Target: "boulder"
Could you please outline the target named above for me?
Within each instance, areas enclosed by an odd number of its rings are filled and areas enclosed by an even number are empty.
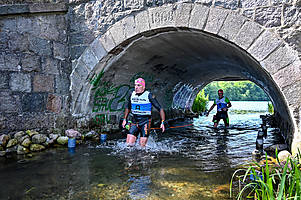
[[[7,135],[3,134],[4,135],[0,135],[0,145],[4,147],[8,144],[7,143],[10,139],[11,138]]]
[[[81,134],[77,131],[73,129],[69,129],[65,131],[65,135],[70,138],[80,138],[81,136]]]
[[[286,150],[279,152],[278,157],[278,158],[280,162],[286,161],[288,157],[292,157],[291,153]]]
[[[59,136],[59,134],[49,134],[50,141],[51,140],[56,141]]]
[[[29,137],[32,137],[33,135],[40,134],[36,131],[32,130],[27,130],[26,132],[28,136],[29,134]]]
[[[29,139],[30,141],[30,137],[28,135],[24,135],[20,140],[19,144],[20,143],[24,143],[22,142],[26,139]]]
[[[22,155],[26,154],[30,152],[29,149],[24,147],[25,146],[19,145],[18,145],[17,149],[17,153],[18,155]]]
[[[42,145],[38,144],[31,144],[30,147],[30,151],[36,152],[37,151],[41,151],[45,149],[46,148]]]
[[[18,140],[19,143],[23,142],[21,140],[21,138],[27,133],[22,132],[24,131],[20,131],[14,134],[14,138]]]
[[[6,155],[6,151],[0,151],[0,157],[2,157]]]
[[[29,138],[26,138],[22,143],[21,145],[25,147],[29,147],[32,142],[31,141]]]
[[[7,148],[13,147],[14,146],[18,144],[18,140],[14,138],[15,139],[10,139],[7,144],[6,147]]]
[[[269,146],[264,149],[268,154],[274,155],[276,151],[276,148],[278,152],[285,150],[289,149],[288,148],[287,144],[277,144]]]
[[[6,153],[13,153],[17,152],[17,145],[7,148],[6,149]]]
[[[37,144],[41,144],[45,142],[46,142],[47,138],[48,137],[42,134],[36,134],[32,136],[32,143]]]
[[[66,136],[60,136],[59,138],[58,136],[57,143],[61,145],[66,145],[68,142],[68,137]]]
[[[85,135],[85,138],[90,139],[97,137],[99,135],[94,131],[93,130],[89,132]]]

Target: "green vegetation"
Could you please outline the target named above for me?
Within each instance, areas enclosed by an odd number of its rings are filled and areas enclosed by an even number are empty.
[[[288,158],[286,162],[280,162],[278,158],[278,154],[276,150],[276,156],[277,160],[275,164],[269,166],[267,157],[264,165],[260,165],[259,163],[255,163],[246,169],[240,169],[235,172],[232,177],[230,185],[230,195],[232,198],[232,187],[234,184],[234,178],[238,178],[239,182],[239,191],[236,197],[237,200],[243,199],[270,200],[281,200],[292,199],[296,200],[301,198],[301,184],[300,186],[301,179],[300,166],[299,162],[300,158],[299,154],[297,158]],[[238,175],[241,171],[245,172],[242,175]]]
[[[192,107],[192,111],[198,113],[200,113],[206,111],[208,104],[209,100],[209,96],[207,95],[205,95],[205,91],[203,90],[201,90],[197,95],[195,99]]]
[[[274,114],[274,108],[272,103],[268,102],[268,111],[270,114]]]
[[[204,88],[206,96],[207,95],[209,95],[209,100],[213,100],[218,97],[217,93],[218,89],[223,89],[225,96],[227,96],[230,100],[231,101],[264,101],[269,100],[269,98],[261,88],[259,87],[254,83],[250,81],[214,81],[209,84]]]

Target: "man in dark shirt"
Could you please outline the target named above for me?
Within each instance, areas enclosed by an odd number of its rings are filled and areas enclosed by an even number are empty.
[[[141,78],[135,79],[135,90],[130,91],[125,107],[124,119],[122,123],[123,129],[127,123],[127,118],[130,112],[133,114],[133,122],[127,135],[126,143],[131,146],[135,145],[134,144],[140,132],[140,144],[143,148],[146,144],[149,136],[151,120],[151,116],[152,106],[153,106],[160,112],[161,122],[161,127],[163,133],[165,130],[164,122],[165,118],[165,112],[156,99],[150,92],[145,90],[145,80]]]

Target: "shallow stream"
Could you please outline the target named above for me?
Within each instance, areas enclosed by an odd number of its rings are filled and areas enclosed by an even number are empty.
[[[60,148],[48,150],[37,154],[32,158],[20,159],[8,158],[0,158],[0,199],[128,199],[186,199],[219,200],[229,199],[229,185],[232,174],[239,166],[251,161],[258,129],[261,122],[260,115],[266,114],[267,102],[262,102],[262,109],[257,101],[250,106],[257,104],[256,108],[251,108],[252,112],[241,114],[229,113],[231,129],[224,130],[222,122],[218,130],[211,129],[213,110],[209,117],[202,116],[194,119],[175,122],[172,126],[194,124],[183,128],[167,129],[166,133],[153,132],[145,149],[141,149],[138,144],[134,147],[130,148],[126,146],[125,139],[110,140],[103,144],[93,142],[77,146],[75,152],[69,152],[67,148]],[[268,129],[268,139],[264,142],[264,147],[280,142],[281,138],[274,133],[275,129]]]

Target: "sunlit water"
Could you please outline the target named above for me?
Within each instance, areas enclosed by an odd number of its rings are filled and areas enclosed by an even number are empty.
[[[192,120],[177,121],[169,126],[176,126],[190,124],[194,125],[183,128],[169,128],[165,133],[153,132],[145,149],[141,149],[138,144],[130,148],[126,146],[125,139],[108,140],[106,144],[93,143],[77,146],[75,153],[68,152],[67,148],[52,149],[36,154],[33,158],[11,159],[1,158],[0,177],[0,199],[206,199],[218,200],[229,199],[229,183],[233,172],[241,165],[251,161],[258,129],[261,121],[259,116],[267,113],[261,112],[242,114],[230,113],[230,129],[224,130],[222,122],[218,131],[212,129],[212,115],[216,112],[212,112],[209,117],[201,116]],[[265,146],[279,142],[279,138],[274,133],[274,129],[269,129],[268,138],[265,142]],[[244,107],[252,106],[259,103],[244,103]],[[263,107],[267,111],[267,102],[262,102]],[[262,110],[259,105],[251,110]],[[234,108],[236,103],[232,102]]]

